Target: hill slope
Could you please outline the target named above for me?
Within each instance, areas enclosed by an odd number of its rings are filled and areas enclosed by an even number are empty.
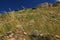
[[[20,10],[18,11],[7,12],[4,14],[0,14],[0,35],[13,30],[18,27],[23,27],[26,32],[29,33],[34,30],[38,30],[42,33],[44,34],[45,33],[55,34],[60,35],[60,6],[55,6],[57,7],[45,7],[47,8],[43,7],[45,8],[41,7],[35,8],[36,9],[33,8]]]

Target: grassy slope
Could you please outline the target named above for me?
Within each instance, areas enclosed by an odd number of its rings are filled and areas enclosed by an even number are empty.
[[[48,33],[55,34],[59,34],[60,36],[60,7],[58,6],[59,7],[55,7],[43,8],[29,9],[25,9],[17,11],[8,12],[4,14],[0,14],[0,34],[5,33],[14,29],[18,26],[20,26],[24,27],[25,31],[29,32],[36,29],[37,30],[38,30],[42,33]]]

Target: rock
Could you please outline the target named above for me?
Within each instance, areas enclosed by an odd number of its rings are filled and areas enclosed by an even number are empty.
[[[38,30],[33,30],[35,31],[32,31],[30,35],[33,37],[36,37],[40,35],[40,34]]]
[[[37,30],[32,31],[29,35],[30,39],[33,40],[38,40],[40,35],[39,31]]]
[[[60,39],[60,36],[59,35],[55,35],[56,38],[59,39]]]
[[[10,39],[6,39],[9,40],[17,40],[14,38],[8,38]]]
[[[40,7],[47,8],[48,8],[48,4],[49,5],[46,1],[45,3],[42,3]]]

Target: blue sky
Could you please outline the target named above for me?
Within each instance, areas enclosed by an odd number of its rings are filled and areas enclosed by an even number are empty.
[[[9,7],[11,10],[15,10],[23,8],[21,7],[24,6],[26,8],[30,8],[35,6],[44,2],[54,3],[56,1],[54,0],[0,0],[0,12],[7,11],[9,11]]]

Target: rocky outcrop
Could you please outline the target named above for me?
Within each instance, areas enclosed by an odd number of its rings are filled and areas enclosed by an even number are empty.
[[[57,2],[53,4],[53,7],[60,6],[60,2]]]
[[[58,2],[52,4],[47,2],[43,3],[42,3],[36,7],[39,8],[46,8],[53,7],[60,6],[60,2],[56,1]]]

